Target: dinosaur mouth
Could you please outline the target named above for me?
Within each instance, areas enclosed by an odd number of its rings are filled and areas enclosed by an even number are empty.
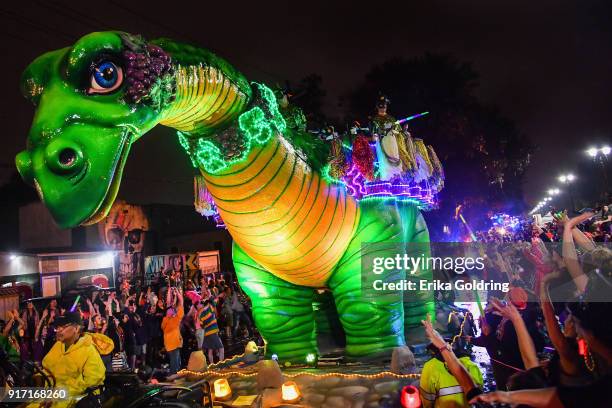
[[[126,129],[122,137],[120,148],[114,162],[112,169],[112,178],[106,193],[101,202],[93,214],[92,214],[78,225],[85,226],[95,224],[99,222],[107,215],[108,211],[114,202],[120,186],[122,173],[130,149],[130,143],[133,133]]]

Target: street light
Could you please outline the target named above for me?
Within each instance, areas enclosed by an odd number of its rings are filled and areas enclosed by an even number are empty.
[[[606,193],[608,189],[608,167],[607,169],[608,161],[608,155],[612,152],[612,148],[608,145],[605,145],[601,147],[591,147],[587,150],[587,154],[593,158],[593,161],[598,161],[601,168],[602,175],[601,182],[601,198],[606,199]]]
[[[595,147],[591,147],[585,151],[590,156],[594,158],[600,153],[601,153],[605,156],[609,155],[611,153],[612,149],[610,146],[606,145],[599,148]]]
[[[561,191],[557,188],[552,188],[548,190],[548,194],[551,196],[558,195],[560,192]]]
[[[589,156],[593,158],[594,161],[598,161],[601,167],[602,175],[602,187],[601,198],[605,198],[608,187],[608,178],[607,163],[608,155],[611,153],[612,149],[609,145],[605,145],[600,148],[596,147],[591,147],[586,151]]]

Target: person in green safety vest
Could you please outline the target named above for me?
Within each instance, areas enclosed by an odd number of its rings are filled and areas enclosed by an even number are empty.
[[[437,407],[435,408],[450,408],[469,407],[469,405],[462,388],[457,380],[449,370],[439,350],[432,343],[427,347],[435,356],[425,363],[421,375],[419,389],[423,408]],[[477,365],[471,361],[469,351],[460,347],[454,347],[453,350],[464,367],[472,378],[477,387],[482,387],[483,381],[482,373]]]

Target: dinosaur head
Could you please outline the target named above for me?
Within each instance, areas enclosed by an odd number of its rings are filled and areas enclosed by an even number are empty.
[[[117,32],[99,32],[84,36],[71,47],[49,52],[39,57],[28,66],[23,75],[21,84],[24,95],[34,104],[36,111],[27,139],[27,149],[16,156],[16,165],[23,179],[28,183],[33,184],[59,226],[65,228],[96,223],[106,215],[117,195],[125,162],[132,142],[158,123],[163,105],[172,99],[174,85],[170,58],[161,48],[147,44],[139,37]]]

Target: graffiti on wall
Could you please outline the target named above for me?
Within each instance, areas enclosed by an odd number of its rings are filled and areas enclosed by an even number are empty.
[[[160,283],[160,279],[165,279],[165,276],[169,277],[178,273],[183,280],[193,280],[195,283],[199,277],[199,273],[198,257],[197,253],[185,253],[181,254],[169,254],[146,257],[144,263],[145,275],[144,277],[146,285]]]
[[[143,207],[128,204],[124,201],[118,200],[113,205],[108,215],[103,221],[98,224],[101,238],[106,247],[111,250],[118,251],[119,264],[116,277],[116,285],[119,286],[124,282],[128,282],[141,281],[143,277],[143,258],[142,254],[145,238],[145,234],[149,229],[149,221],[142,208]]]
[[[169,254],[145,257],[144,267],[145,273],[144,275],[145,285],[161,283],[161,280],[170,280],[171,277],[178,274],[183,282],[190,280],[197,285],[203,275],[220,272],[220,256],[219,251],[207,251],[203,252],[174,254]]]

